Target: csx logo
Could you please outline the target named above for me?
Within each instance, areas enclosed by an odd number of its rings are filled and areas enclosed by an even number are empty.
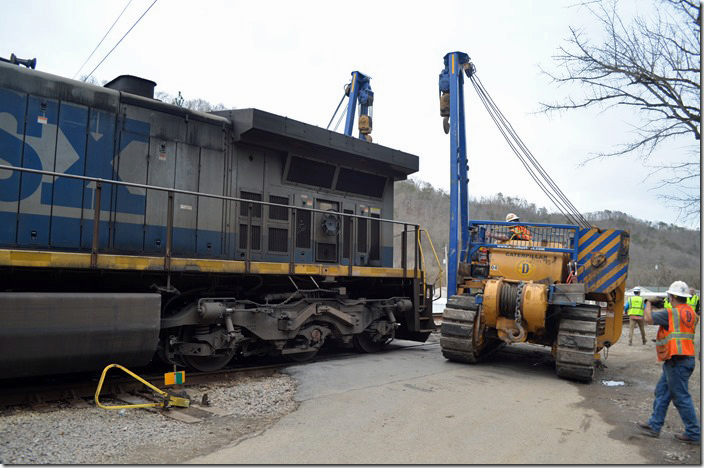
[[[516,266],[516,271],[519,275],[524,276],[528,276],[534,271],[534,267],[531,262],[525,261],[520,261]]]

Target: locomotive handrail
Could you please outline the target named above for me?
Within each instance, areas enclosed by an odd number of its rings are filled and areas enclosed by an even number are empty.
[[[168,197],[165,252],[164,257],[164,270],[168,272],[170,268],[173,243],[174,194],[180,194],[221,200],[247,204],[247,229],[245,271],[249,274],[251,267],[252,210],[253,204],[264,206],[286,208],[295,220],[297,210],[301,210],[316,213],[331,214],[328,210],[279,204],[275,203],[166,187],[71,174],[6,165],[0,165],[0,170],[15,171],[92,182],[96,184],[93,214],[93,236],[91,250],[91,267],[95,268],[97,264],[102,190],[104,184],[168,192]],[[418,277],[418,259],[419,254],[418,235],[420,228],[418,224],[389,219],[377,218],[349,213],[334,212],[343,218],[351,218],[350,228],[352,232],[350,236],[349,271],[351,276],[357,244],[357,219],[362,219],[374,222],[382,222],[403,226],[402,261],[403,277],[407,278],[407,234],[409,226],[415,231],[414,262],[414,278]],[[295,263],[295,245],[296,229],[291,229],[292,247],[289,253],[289,272],[293,274]],[[341,223],[340,236],[344,235],[344,223]],[[339,245],[340,253],[344,242],[344,236],[342,241]],[[337,258],[342,261],[343,254]]]
[[[162,191],[195,196],[201,196],[224,200],[241,202],[292,209],[292,208],[314,212],[330,214],[330,211],[289,205],[285,205],[269,202],[205,193],[172,188],[121,181],[70,174],[5,165],[0,165],[0,170],[7,170],[25,172],[64,178],[69,178],[99,183],[108,183],[116,185]],[[419,225],[409,222],[380,218],[373,218],[374,221],[388,222],[394,224],[415,226],[419,228]],[[369,216],[357,215],[350,213],[334,212],[334,214],[345,216],[352,218],[359,218],[369,220]]]

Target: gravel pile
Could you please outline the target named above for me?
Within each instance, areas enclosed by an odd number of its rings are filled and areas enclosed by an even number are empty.
[[[0,464],[57,464],[178,463],[228,444],[244,436],[263,430],[285,415],[297,408],[293,399],[295,392],[295,381],[287,375],[277,374],[270,377],[237,379],[229,382],[186,388],[192,403],[200,403],[204,394],[208,395],[211,407],[234,412],[229,416],[207,418],[201,423],[188,424],[168,418],[159,413],[139,409],[121,410],[103,410],[91,404],[91,408],[75,408],[61,403],[54,405],[52,412],[39,412],[27,407],[17,407],[0,413]],[[125,404],[120,402],[100,399],[105,404]]]

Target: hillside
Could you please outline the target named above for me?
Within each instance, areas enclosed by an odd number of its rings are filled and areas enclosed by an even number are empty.
[[[699,289],[701,285],[700,268],[701,248],[700,231],[687,229],[670,224],[649,222],[637,219],[624,213],[608,211],[586,213],[585,217],[595,225],[604,228],[626,229],[631,233],[630,260],[627,287],[638,285],[653,285],[668,286],[672,281],[683,280],[689,285]],[[443,250],[449,235],[449,194],[422,181],[408,180],[395,184],[394,219],[420,224],[428,231],[439,256],[442,262]],[[514,212],[527,222],[568,224],[564,216],[518,198],[506,197],[500,193],[494,196],[470,200],[470,219],[491,220],[504,220],[507,213]],[[426,240],[422,243],[430,278],[434,278],[438,272]],[[396,245],[400,247],[400,235],[396,235]],[[398,265],[400,255],[396,255]]]

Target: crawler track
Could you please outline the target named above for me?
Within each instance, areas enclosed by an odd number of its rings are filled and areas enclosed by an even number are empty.
[[[559,327],[557,341],[556,364],[557,375],[567,379],[587,382],[591,382],[594,376],[596,363],[595,358],[597,339],[597,320],[599,307],[585,305],[573,307],[563,307]]]
[[[483,331],[477,328],[480,324],[479,306],[475,301],[475,297],[467,295],[455,295],[448,300],[447,305],[442,317],[441,334],[440,343],[443,355],[448,360],[467,363],[475,363],[486,357],[502,347],[503,343],[496,341],[487,344],[483,343],[484,336]]]

